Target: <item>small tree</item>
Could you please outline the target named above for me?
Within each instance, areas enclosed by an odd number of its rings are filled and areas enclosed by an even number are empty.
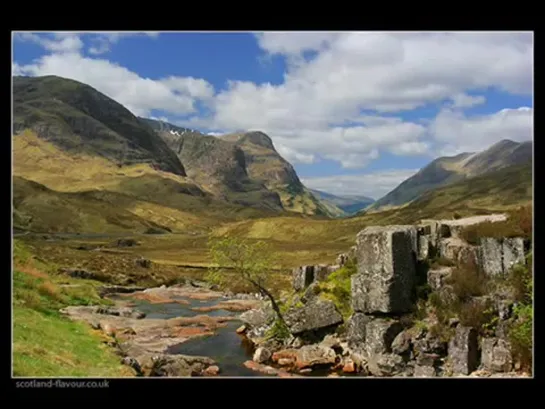
[[[225,238],[212,239],[209,246],[212,262],[215,266],[209,269],[208,279],[216,283],[221,285],[227,282],[232,286],[242,282],[249,283],[263,296],[268,298],[277,317],[279,323],[284,326],[285,324],[281,311],[277,302],[270,289],[272,280],[274,279],[271,271],[276,257],[266,243],[261,241],[255,242],[251,242],[247,240],[230,237],[223,237]]]

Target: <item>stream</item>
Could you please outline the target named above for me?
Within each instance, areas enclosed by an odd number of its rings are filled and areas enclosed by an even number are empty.
[[[225,327],[218,328],[213,335],[194,338],[168,348],[165,353],[211,357],[216,362],[220,369],[219,376],[240,377],[256,377],[271,376],[246,368],[242,363],[252,359],[253,353],[252,347],[243,337],[236,333],[236,329],[242,325],[241,321],[235,319],[227,322]],[[215,310],[204,313],[190,309],[197,307],[209,307],[215,305],[223,299],[199,300],[183,297],[172,297],[173,300],[179,299],[188,301],[190,304],[182,304],[174,302],[168,303],[151,303],[147,301],[130,297],[122,297],[118,295],[107,296],[114,301],[121,300],[125,301],[130,300],[132,307],[145,313],[148,319],[167,319],[179,317],[191,317],[199,315],[207,315],[213,317],[236,317],[241,312],[234,312],[223,309]]]

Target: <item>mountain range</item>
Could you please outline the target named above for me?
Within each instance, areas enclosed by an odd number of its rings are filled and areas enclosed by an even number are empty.
[[[488,174],[532,163],[532,142],[520,143],[504,140],[481,152],[438,158],[377,201],[365,196],[337,195],[307,188],[301,181],[292,165],[279,154],[269,136],[259,130],[214,136],[161,121],[136,116],[120,104],[88,85],[72,80],[55,76],[33,77],[15,76],[13,80],[14,224],[18,228],[45,231],[125,230],[154,231],[182,231],[199,225],[203,229],[221,222],[286,215],[307,218],[339,218],[408,205],[441,188],[466,182]],[[529,192],[520,190],[522,197]]]

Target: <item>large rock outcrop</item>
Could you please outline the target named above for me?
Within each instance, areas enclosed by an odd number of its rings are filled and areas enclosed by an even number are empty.
[[[285,321],[293,335],[301,334],[310,331],[315,331],[320,330],[338,325],[343,322],[342,316],[337,309],[332,301],[316,299],[309,302],[302,307],[294,308],[290,309],[285,315]]]
[[[377,313],[402,313],[410,311],[412,307],[412,294],[416,276],[416,261],[415,246],[416,228],[412,226],[376,226],[366,228],[358,234],[356,255],[358,262],[358,273],[352,277],[352,304],[354,311],[362,312],[370,314]]]
[[[490,276],[496,276],[508,274],[511,268],[516,264],[525,262],[524,251],[524,240],[521,238],[506,238],[502,239],[490,238],[482,238],[479,250],[479,262],[483,271]]]

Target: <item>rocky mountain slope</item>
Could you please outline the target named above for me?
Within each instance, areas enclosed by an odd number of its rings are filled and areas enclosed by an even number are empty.
[[[334,209],[336,208],[340,210],[337,216],[348,216],[366,208],[373,204],[375,200],[366,196],[348,195],[341,196],[317,190],[310,189],[311,193],[325,204],[330,205]]]
[[[86,153],[107,158],[120,164],[148,163],[178,175],[185,176],[184,167],[176,156],[151,128],[147,126],[120,104],[86,84],[72,80],[55,76],[31,77],[14,76],[13,81],[13,124],[15,136],[25,129],[33,129],[38,135],[66,151]]]
[[[436,188],[440,187],[469,178],[495,171],[512,166],[532,162],[533,146],[531,141],[519,143],[508,140],[502,140],[482,152],[472,153],[464,153],[451,157],[442,157],[433,161],[414,175],[403,182],[393,190],[370,206],[369,211],[383,210],[388,208],[407,204],[421,195]]]
[[[276,150],[270,137],[264,133],[255,131],[251,132],[236,133],[219,136],[221,140],[230,142],[241,149],[244,153],[248,173],[251,178],[262,183],[270,190],[279,193],[284,209],[300,213],[327,216],[331,215],[327,207],[306,188],[300,180],[292,165],[283,158]]]
[[[188,176],[206,190],[210,192],[220,199],[247,206],[254,206],[263,207],[275,210],[283,210],[279,195],[274,192],[268,190],[262,182],[254,180],[248,175],[244,152],[234,144],[215,137],[160,121],[140,118],[142,122],[152,127],[178,157],[185,166]]]

